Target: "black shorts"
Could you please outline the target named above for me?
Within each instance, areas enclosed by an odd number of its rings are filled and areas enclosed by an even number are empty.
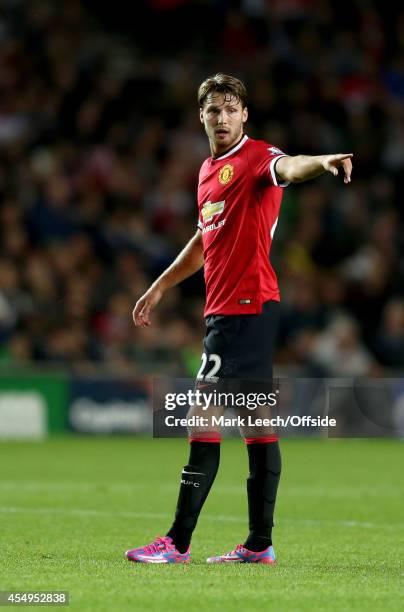
[[[255,380],[267,381],[272,380],[274,345],[278,326],[280,303],[275,301],[264,302],[261,314],[229,315],[211,315],[206,318],[206,332],[203,344],[204,348],[201,365],[196,381],[230,379],[241,381]]]

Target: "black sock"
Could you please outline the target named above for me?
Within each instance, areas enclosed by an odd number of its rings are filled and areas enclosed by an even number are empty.
[[[272,544],[272,533],[274,509],[281,468],[281,456],[278,442],[247,444],[250,472],[247,482],[250,533],[244,545],[247,549],[258,552],[263,550]]]
[[[220,458],[220,443],[211,443],[195,441],[191,443],[189,462],[184,468],[182,472],[180,489],[174,522],[167,535],[171,537],[178,551],[183,554],[188,548],[201,510],[217,474]]]

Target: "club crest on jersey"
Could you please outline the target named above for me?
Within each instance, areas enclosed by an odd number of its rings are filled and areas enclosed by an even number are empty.
[[[228,184],[232,179],[234,175],[234,167],[230,164],[226,164],[220,169],[218,179],[221,184],[224,185]]]
[[[218,202],[213,202],[213,203],[209,201],[204,204],[201,212],[204,223],[205,222],[212,220],[213,216],[220,214],[223,212],[225,204],[225,200]]]

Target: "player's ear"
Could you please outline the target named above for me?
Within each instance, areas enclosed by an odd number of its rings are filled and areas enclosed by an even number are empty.
[[[248,118],[248,111],[247,107],[243,107],[242,118],[244,124],[247,120]]]
[[[203,122],[203,109],[201,108],[199,109],[200,113],[200,120],[202,124]]]

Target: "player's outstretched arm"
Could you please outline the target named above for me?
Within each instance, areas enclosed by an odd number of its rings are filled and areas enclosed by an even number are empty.
[[[276,174],[284,181],[295,182],[302,182],[316,177],[326,172],[331,172],[334,176],[338,176],[338,169],[342,168],[344,175],[344,183],[348,184],[351,180],[352,164],[353,153],[347,154],[337,154],[313,156],[297,155],[299,156],[285,156],[278,159],[275,165]]]
[[[196,233],[179,254],[175,260],[154,282],[142,297],[137,302],[133,311],[133,318],[135,325],[143,327],[151,325],[150,316],[150,312],[158,304],[166,290],[176,285],[199,270],[203,265],[203,257],[202,234],[199,228]]]

